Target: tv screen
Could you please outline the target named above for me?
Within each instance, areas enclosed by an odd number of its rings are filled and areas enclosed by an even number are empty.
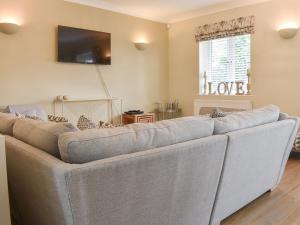
[[[58,61],[61,62],[75,63],[92,64],[98,64],[111,65],[111,34],[102,32],[81,29],[68,27],[64,26],[58,26]]]

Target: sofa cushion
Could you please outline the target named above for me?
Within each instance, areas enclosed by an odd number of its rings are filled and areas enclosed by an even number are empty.
[[[59,147],[62,160],[71,163],[84,163],[101,159],[145,150],[174,144],[204,137],[212,135],[214,126],[214,121],[208,117],[201,117],[188,117],[164,121],[148,124],[133,124],[122,127],[102,129],[95,129],[61,134],[59,138]]]
[[[248,111],[232,113],[226,116],[227,117],[215,118],[214,121],[215,121],[214,134],[222,134],[237,130],[242,129],[253,127],[273,122],[278,121],[279,117],[280,110],[278,106],[270,105],[259,109],[251,110],[253,111]]]
[[[61,123],[47,122],[38,120],[26,119],[18,119],[15,124],[13,130],[13,136],[18,139],[24,142],[42,150],[56,157],[59,157],[58,140],[59,135],[66,132],[76,131],[77,130],[72,124],[68,123]]]
[[[12,136],[13,132],[13,127],[17,119],[17,117],[12,114],[4,113],[0,112],[0,133],[5,135],[9,135]]]
[[[215,118],[224,117],[229,114],[231,113],[229,112],[227,112],[227,113],[221,109],[220,108],[217,108],[213,109],[212,113],[210,115],[211,118]]]
[[[47,114],[46,113],[41,105],[10,105],[6,107],[6,112],[15,114],[18,113],[24,115],[33,116],[38,117],[43,120],[46,121],[48,120]]]
[[[279,121],[289,119],[289,114],[281,112],[280,111],[279,117],[278,121],[279,119]]]

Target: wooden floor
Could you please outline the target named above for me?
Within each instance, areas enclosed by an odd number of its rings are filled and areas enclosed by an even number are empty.
[[[271,193],[267,193],[233,215],[222,222],[221,225],[300,225],[300,159],[293,158],[289,160],[284,177],[281,183],[278,188]]]

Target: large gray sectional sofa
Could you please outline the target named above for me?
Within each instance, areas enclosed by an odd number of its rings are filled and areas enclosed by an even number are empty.
[[[275,105],[253,111],[233,113],[221,118],[212,119],[208,117],[188,117],[149,124],[134,124],[119,128],[78,131],[70,124],[59,124],[27,119],[19,119],[9,114],[0,113],[0,133],[6,135],[6,146],[10,195],[14,218],[17,224],[26,225],[215,225],[264,193],[275,188],[280,182],[300,121],[282,114]]]

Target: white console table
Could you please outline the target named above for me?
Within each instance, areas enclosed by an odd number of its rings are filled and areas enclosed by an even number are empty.
[[[78,99],[71,98],[67,100],[61,100],[55,99],[54,102],[54,114],[57,115],[56,108],[56,104],[59,103],[61,104],[61,115],[64,116],[64,109],[66,104],[69,103],[78,103],[97,102],[106,102],[108,107],[107,109],[108,111],[108,121],[111,122],[113,121],[113,116],[114,118],[113,111],[113,102],[114,102],[118,101],[120,104],[120,110],[119,114],[120,118],[120,122],[122,122],[123,106],[123,100],[119,98],[116,98],[113,97],[109,98],[76,98]]]
[[[8,190],[7,179],[6,157],[5,148],[5,140],[4,136],[0,135],[0,221],[1,225],[11,225],[10,213],[9,204]]]

